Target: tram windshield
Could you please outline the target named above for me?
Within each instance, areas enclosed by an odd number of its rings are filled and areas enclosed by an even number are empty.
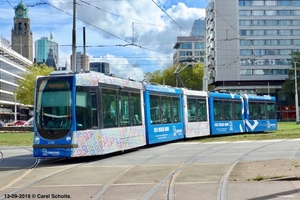
[[[38,82],[37,88],[36,103],[36,122],[37,128],[41,136],[48,139],[58,139],[64,137],[69,131],[71,127],[71,90],[70,83],[65,79],[43,79]]]

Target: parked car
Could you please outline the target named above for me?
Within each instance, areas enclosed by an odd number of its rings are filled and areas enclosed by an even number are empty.
[[[8,123],[7,126],[22,126],[27,122],[23,120],[17,120],[12,123]]]
[[[34,118],[33,117],[31,118],[27,121],[26,120],[26,124],[25,122],[22,126],[33,126],[33,120]]]

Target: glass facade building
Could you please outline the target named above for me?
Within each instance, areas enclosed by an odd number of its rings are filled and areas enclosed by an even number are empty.
[[[55,42],[49,39],[47,38],[49,37],[42,37],[42,38],[36,41],[35,42],[35,62],[38,63],[42,63],[46,62],[51,48],[53,51],[53,55],[57,63],[56,62],[56,66],[60,66],[57,64],[59,63],[59,59],[58,54],[59,56],[59,51],[58,44]]]

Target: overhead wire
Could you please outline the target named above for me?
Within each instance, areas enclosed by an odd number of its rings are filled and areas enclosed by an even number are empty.
[[[13,9],[15,7],[8,1],[10,0],[6,0]]]
[[[127,21],[132,22],[139,24],[155,26],[160,27],[169,28],[171,29],[175,29],[175,27],[168,26],[157,24],[155,24],[139,20],[140,19],[134,19],[122,16],[123,15],[118,15],[118,14],[107,11],[86,1],[80,0],[78,0],[92,7],[102,11],[103,12],[107,13],[113,16],[115,16],[119,18],[123,19]],[[89,1],[92,2],[100,2],[98,1]],[[123,1],[125,0],[120,0]]]
[[[159,9],[160,7],[160,10],[164,12],[178,27],[188,35],[189,35],[175,20],[162,8],[153,0],[152,1]]]
[[[137,44],[133,44],[122,38],[105,30],[98,27],[89,22],[78,17],[75,18],[91,26],[104,32],[108,34],[125,42],[127,43],[125,44],[118,44],[114,46],[120,46],[124,47],[129,46],[133,46],[143,49],[164,54],[166,53],[160,51],[148,48],[146,48]],[[68,15],[73,16],[73,15],[53,5],[42,0],[41,1],[60,11]],[[78,5],[81,5],[77,3],[75,3]]]

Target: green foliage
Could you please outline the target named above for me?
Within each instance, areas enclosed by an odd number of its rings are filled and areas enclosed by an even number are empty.
[[[159,70],[152,72],[154,73],[147,72],[144,76],[144,80],[154,83],[161,84],[165,83],[165,85],[169,85],[175,87],[176,85],[176,77],[174,74],[175,70],[179,71],[178,75],[181,79],[185,87],[190,89],[197,90],[202,90],[202,84],[203,72],[204,68],[203,64],[197,63],[192,66],[184,68],[184,64],[179,66],[177,65],[170,66],[168,67],[164,70]],[[180,83],[179,79],[176,86],[181,87],[183,87]]]
[[[295,92],[295,74],[294,70],[289,70],[288,75],[288,77],[282,85],[282,89],[280,93],[285,95],[287,99],[291,101],[294,100]],[[300,52],[294,52],[291,54],[292,60],[292,64],[291,69],[294,69],[296,63],[297,83],[298,88],[300,83],[299,74],[300,74],[298,70],[300,70]]]
[[[29,105],[33,105],[34,103],[34,93],[35,81],[38,76],[48,76],[55,69],[44,64],[39,65],[35,64],[34,64],[30,66],[26,66],[26,71],[21,76],[25,79],[20,78],[17,82],[19,86],[15,91],[17,101],[21,103],[22,104]]]
[[[0,146],[31,146],[32,144],[33,136],[33,132],[22,132],[18,133],[14,132],[6,132],[2,133],[1,131],[0,136],[1,138],[0,142]]]

